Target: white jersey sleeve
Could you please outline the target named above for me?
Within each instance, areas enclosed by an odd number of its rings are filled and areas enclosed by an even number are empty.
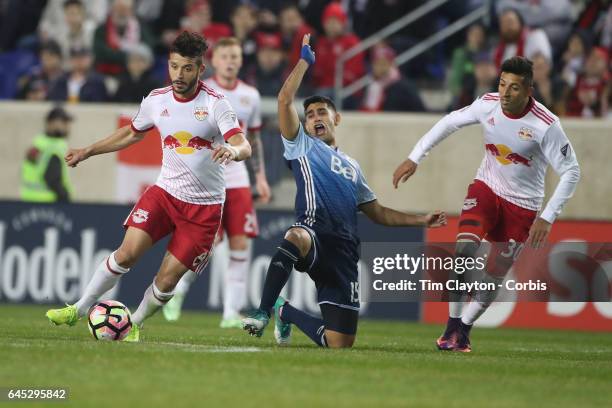
[[[440,120],[417,142],[408,158],[417,164],[428,154],[430,150],[460,128],[470,125],[478,123],[479,121],[481,106],[481,99],[477,98],[471,105],[449,113]]]
[[[580,168],[574,151],[559,122],[555,121],[550,127],[544,136],[541,143],[541,148],[548,162],[559,176],[560,174],[560,180],[554,192],[540,216],[549,223],[553,223],[565,204],[572,196],[575,190],[580,177]]]
[[[220,132],[226,141],[235,134],[242,132],[236,114],[234,110],[226,98],[218,98],[213,105],[213,116]]]
[[[145,132],[151,129],[155,126],[152,113],[152,99],[150,95],[142,99],[140,106],[138,111],[132,120],[131,127],[133,131],[141,133],[141,132]]]

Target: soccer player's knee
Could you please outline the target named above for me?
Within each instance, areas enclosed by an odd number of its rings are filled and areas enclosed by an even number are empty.
[[[175,288],[178,283],[179,279],[175,276],[168,274],[158,274],[155,280],[155,284],[156,288],[165,293],[173,294]]]
[[[464,241],[457,241],[455,248],[455,256],[458,257],[473,258],[476,254],[480,245],[479,243],[469,240]]]
[[[311,242],[311,238],[307,231],[302,228],[290,228],[285,235],[285,239],[289,241],[297,247],[300,251],[300,256],[305,257],[310,249]]]
[[[468,259],[472,259],[474,258],[479,247],[479,243],[472,241],[457,241],[455,249],[456,267],[451,271],[449,271],[449,275],[450,279],[458,279],[463,282],[465,280],[464,273],[468,271],[465,267],[465,265],[468,265]],[[455,292],[461,293],[464,291],[461,290],[457,291],[450,291]],[[459,265],[463,265],[460,270]]]
[[[131,268],[136,262],[138,257],[135,249],[127,247],[123,245],[117,249],[114,253],[115,262],[122,267],[127,268]]]
[[[349,335],[327,330],[325,332],[325,338],[326,344],[328,348],[350,348],[353,346],[355,339],[355,335]]]

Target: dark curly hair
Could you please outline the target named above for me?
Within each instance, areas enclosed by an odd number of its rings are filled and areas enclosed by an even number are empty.
[[[523,77],[523,83],[528,87],[532,86],[533,78],[533,63],[528,59],[524,57],[520,56],[515,56],[508,59],[503,62],[501,68],[501,72],[511,73]]]
[[[202,61],[202,58],[208,49],[208,45],[205,38],[201,35],[195,32],[184,31],[176,37],[171,46],[169,52],[172,53],[176,53],[184,57],[196,59],[199,65]]]
[[[333,101],[329,98],[324,96],[318,95],[314,95],[309,97],[308,97],[304,100],[303,104],[304,112],[306,112],[306,111],[309,106],[310,105],[314,103],[324,103],[335,112],[337,112],[336,106],[335,105]]]

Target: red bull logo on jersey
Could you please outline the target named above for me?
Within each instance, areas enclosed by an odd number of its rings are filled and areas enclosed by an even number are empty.
[[[248,97],[248,96],[244,96],[240,98],[240,105],[245,106],[250,106],[251,104],[251,98]]]
[[[524,141],[528,141],[533,140],[533,131],[530,129],[525,127],[521,127],[518,133],[519,138]]]
[[[203,149],[208,149],[212,150],[213,148],[212,142],[198,136],[194,136],[190,133],[185,131],[179,131],[173,135],[169,135],[164,138],[162,142],[162,147],[165,149],[173,149],[180,154],[190,154]]]
[[[195,119],[199,121],[203,121],[207,118],[208,114],[208,111],[206,107],[200,106],[195,106],[194,109],[194,115]]]
[[[503,144],[486,144],[485,147],[486,151],[495,157],[499,163],[503,165],[516,164],[526,165],[524,166],[530,167],[530,163],[531,159],[526,158],[519,154],[514,152],[507,146]]]

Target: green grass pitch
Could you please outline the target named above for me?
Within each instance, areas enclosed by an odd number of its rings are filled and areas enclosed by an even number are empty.
[[[471,354],[441,352],[434,350],[434,340],[441,330],[441,326],[397,322],[361,321],[356,346],[349,350],[326,350],[317,348],[296,329],[291,347],[279,348],[274,345],[271,326],[261,339],[252,338],[239,330],[218,329],[218,314],[186,313],[178,323],[166,323],[160,314],[148,321],[142,333],[143,341],[138,344],[94,341],[83,320],[73,328],[51,326],[43,315],[47,307],[0,304],[0,387],[68,387],[68,402],[9,403],[0,401],[0,406],[143,407],[363,407],[426,406],[507,407],[612,406],[612,335],[563,331],[492,329],[474,329],[472,338],[474,350]]]

